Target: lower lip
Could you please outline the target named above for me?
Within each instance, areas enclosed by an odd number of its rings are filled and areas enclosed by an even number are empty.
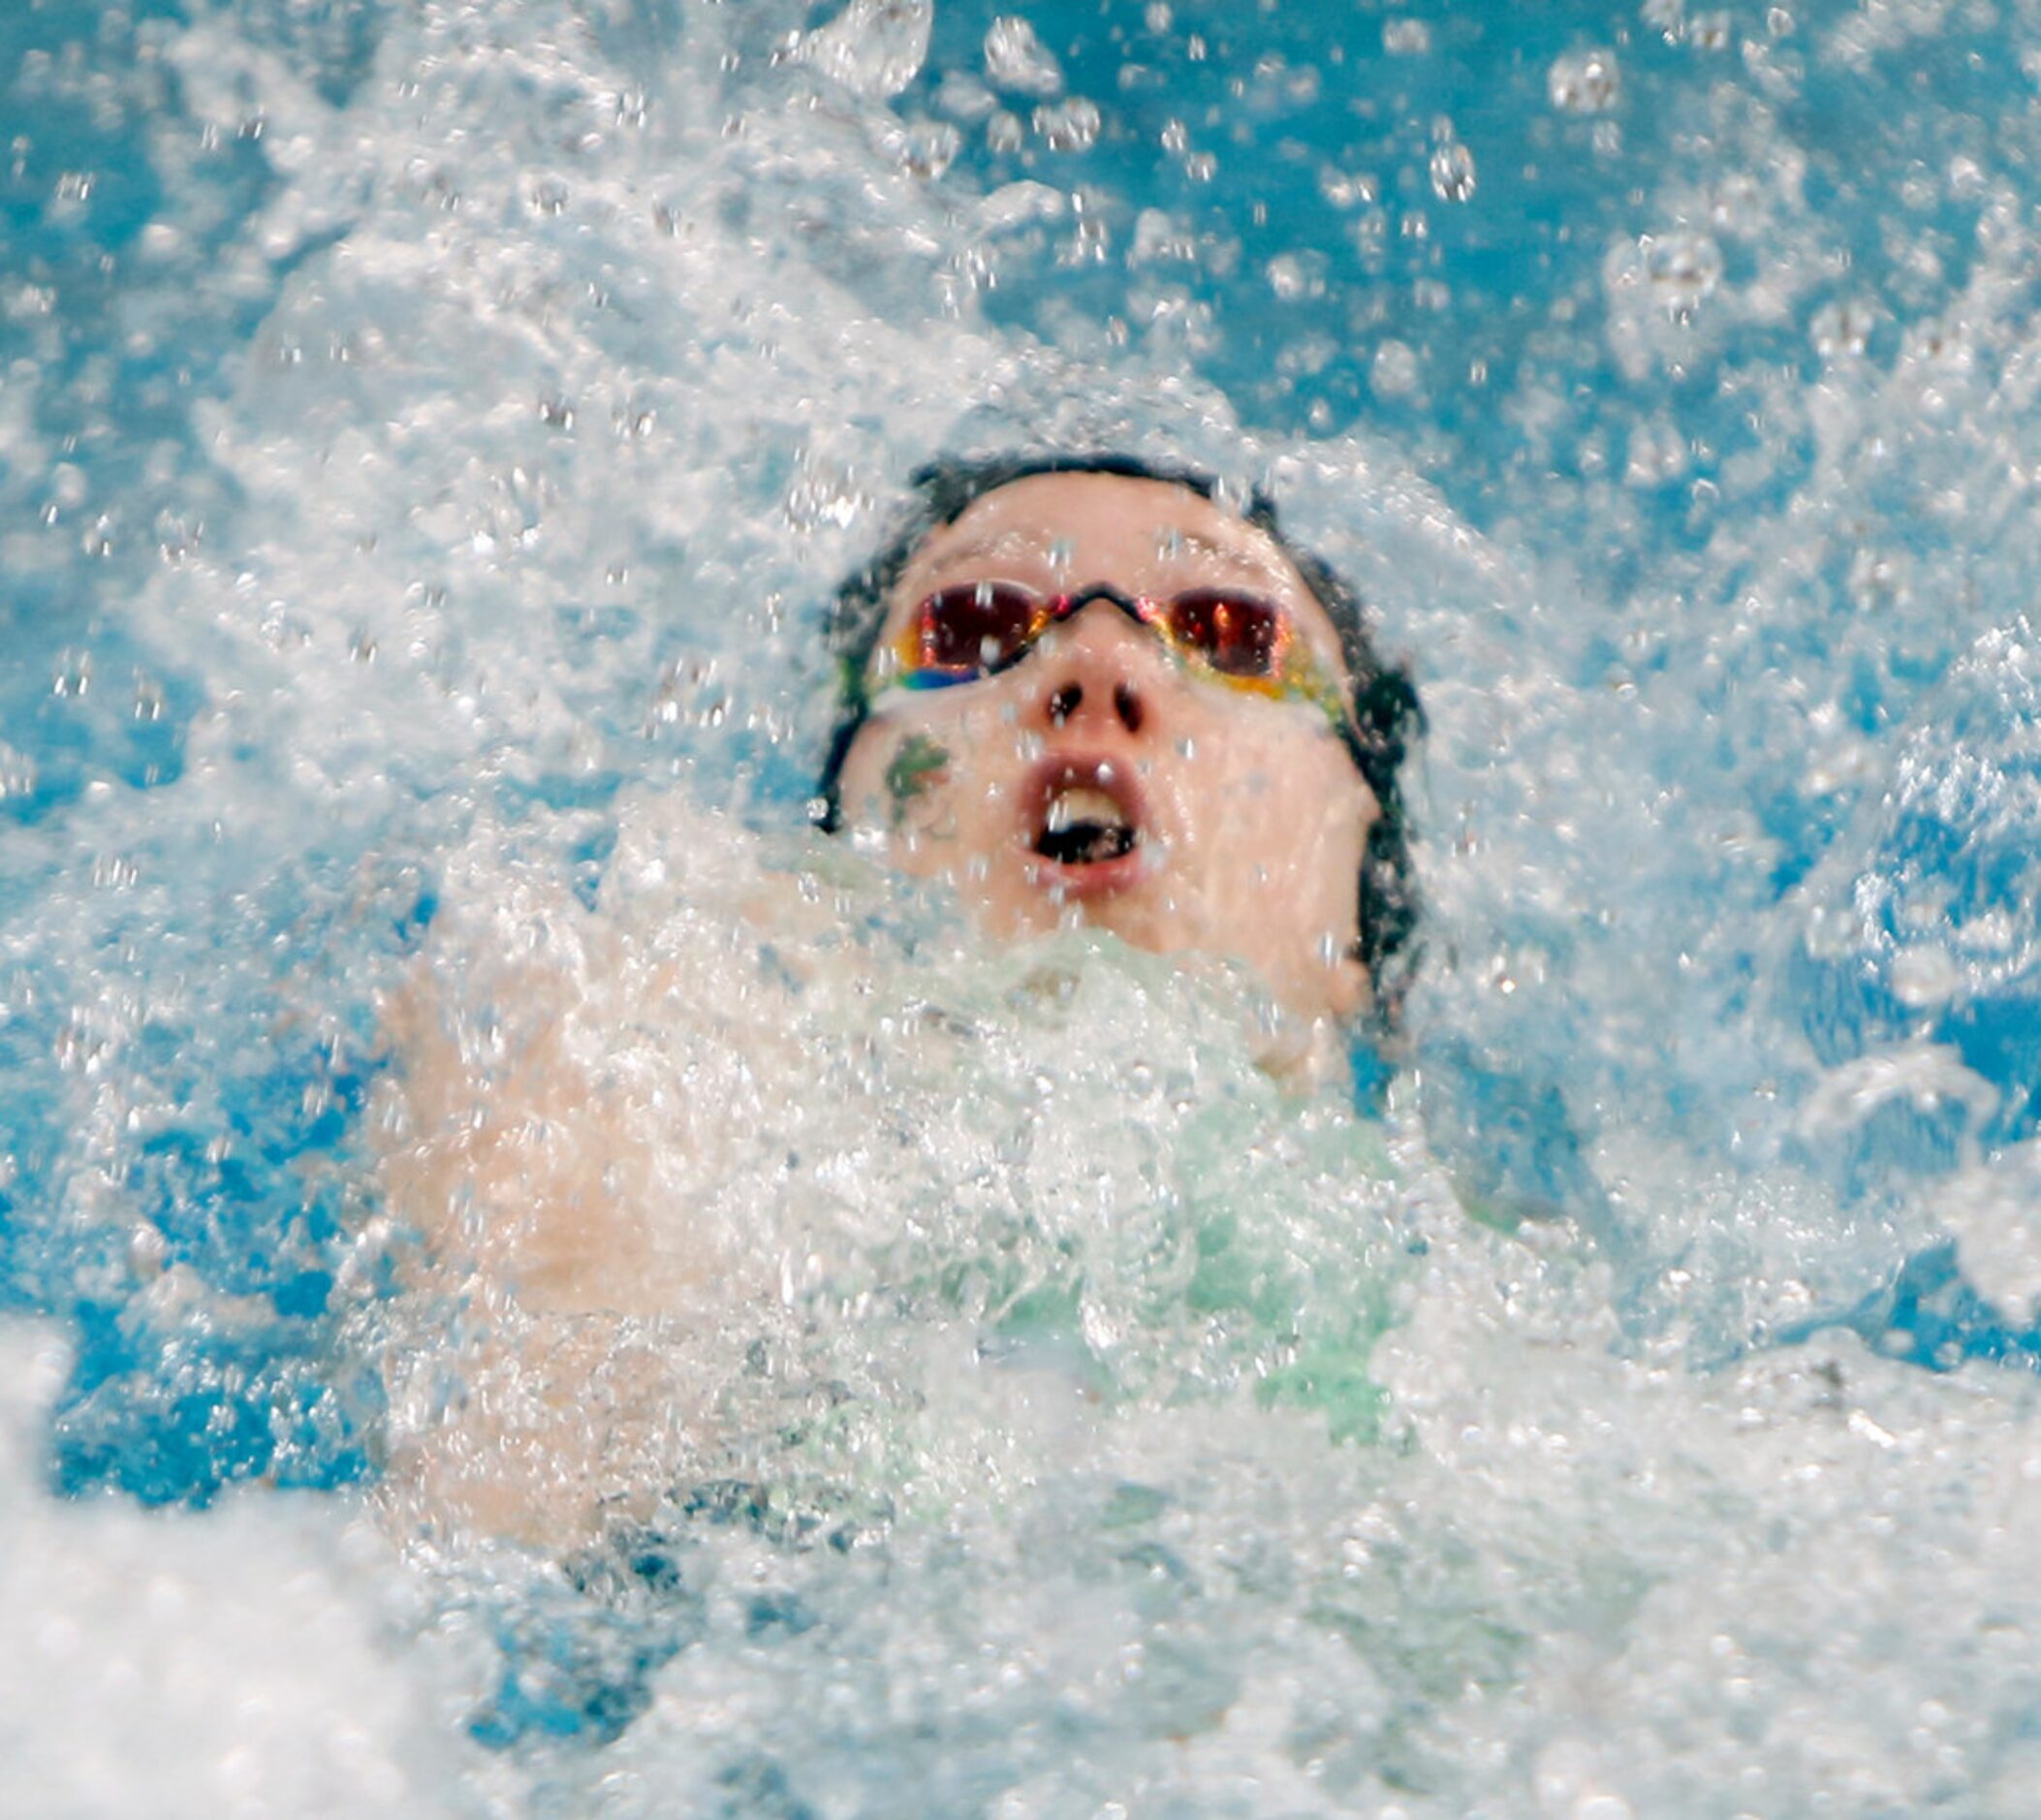
[[[1124,856],[1083,863],[1063,863],[1039,854],[1029,837],[1023,848],[1023,863],[1030,885],[1060,901],[1079,901],[1124,893],[1151,874],[1158,856],[1149,845],[1145,801],[1130,778],[1116,772],[1120,762],[1111,758],[1066,754],[1038,765],[1026,789],[1030,830],[1038,830],[1056,790],[1077,785],[1107,789],[1136,831],[1134,847]]]
[[[1031,883],[1045,892],[1069,901],[1111,894],[1127,890],[1139,882],[1147,872],[1146,858],[1139,842],[1130,853],[1115,859],[1075,865],[1051,860],[1029,850],[1025,862]]]

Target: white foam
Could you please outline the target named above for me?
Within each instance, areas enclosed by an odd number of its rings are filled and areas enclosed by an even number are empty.
[[[675,1529],[681,1589],[571,1597],[552,1554],[488,1547],[392,1497],[402,1558],[348,1499],[244,1491],[187,1514],[50,1497],[41,1482],[59,1353],[16,1329],[0,1348],[0,1805],[39,1812],[678,1811],[790,1793],[821,1810],[1319,1809],[1673,1814],[1707,1804],[2023,1812],[2040,1672],[2033,1383],[1979,1365],[1935,1377],[1837,1339],[1754,1349],[1871,1294],[1912,1249],[1953,1236],[1971,1284],[2015,1324],[2040,1296],[2029,1145],[1987,1153],[2012,1098],[1961,1045],[1980,1005],[2017,1016],[2033,956],[2028,875],[1965,863],[2030,853],[2033,274],[2025,203],[1959,118],[1883,217],[1910,249],[1892,295],[1873,295],[1798,141],[1794,59],[1871,77],[1945,25],[1948,8],[1899,7],[1714,58],[1728,16],[1648,8],[1668,42],[1531,70],[1542,123],[1608,160],[1677,55],[1680,156],[1634,173],[1641,195],[1491,400],[1523,458],[1483,500],[1484,533],[1386,437],[1260,434],[1203,374],[1221,323],[1198,286],[1240,267],[1303,309],[1334,264],[1319,246],[1244,246],[1189,200],[1117,218],[1105,170],[1144,107],[1139,84],[1024,128],[969,73],[930,71],[936,105],[1016,145],[994,187],[915,111],[932,10],[920,5],[384,8],[361,68],[298,50],[288,9],[219,3],[156,22],[118,82],[47,57],[28,73],[78,107],[144,119],[162,203],[120,273],[119,346],[139,363],[260,309],[179,442],[151,452],[138,520],[46,424],[104,381],[95,359],[67,379],[53,285],[9,291],[26,355],[0,385],[9,574],[71,583],[135,648],[34,630],[36,711],[90,749],[77,801],[5,831],[0,1026],[62,1153],[0,1158],[52,1296],[94,1294],[162,1331],[165,1357],[99,1394],[168,1401],[185,1339],[262,1332],[267,1302],[131,1185],[156,1137],[231,1142],[286,1039],[360,1064],[412,966],[447,1046],[434,1131],[390,1088],[365,1118],[381,1160],[337,1159],[363,1230],[341,1273],[351,1334],[388,1365],[397,1463],[456,1432],[464,1404],[533,1446],[520,1494],[611,1489]],[[1255,1067],[1232,987],[1082,938],[996,955],[796,824],[832,706],[815,613],[923,456],[1038,438],[1178,455],[1279,492],[1289,525],[1350,575],[1420,674],[1431,729],[1418,794],[1432,957],[1411,1006],[1421,1062],[1385,1131],[1342,1104],[1297,1102]],[[565,1603],[561,1635],[697,1622],[613,1746],[468,1743],[506,1668],[489,1638]],[[536,1291],[530,1250],[379,1303],[378,1273],[422,1205],[384,1197],[463,1116],[516,1133],[494,1199],[443,1179],[430,1208],[482,1249],[565,1181],[637,1236]],[[1476,1142],[1528,1123],[1559,1152],[1577,1219],[1482,1227],[1412,1115],[1453,1046],[1527,1094],[1473,1112]],[[1845,1164],[1907,1117],[1976,1140],[1975,1169],[1851,1201]],[[1459,359],[1363,320],[1384,408],[1423,412]],[[1362,244],[1450,143],[1422,122],[1402,172],[1325,171]],[[1122,235],[1140,264],[1110,322],[1052,300],[1012,328],[1017,284],[1098,277]],[[191,692],[177,781],[143,789],[115,761],[173,683]],[[1234,147],[1172,117],[1155,132],[1195,187]],[[1030,92],[1058,78],[1013,28],[989,74]],[[38,736],[7,730],[0,808],[29,796]],[[1919,224],[1944,195],[1976,214],[1945,267]],[[1483,182],[1448,211],[1465,223],[1508,188],[1466,114]],[[1726,456],[1693,424],[1727,398],[1751,430]],[[1418,80],[1433,35],[1414,18],[1383,27]],[[1303,340],[1265,363],[1295,379],[1338,350]],[[440,896],[422,961],[391,931]],[[543,1638],[513,1664],[542,1694],[556,1667]],[[1631,388],[1581,418],[1575,380]],[[1994,121],[2011,173],[2030,123]]]
[[[59,1502],[41,1486],[45,1416],[70,1362],[49,1332],[11,1322],[0,1329],[0,1516],[8,1540],[0,1558],[0,1610],[6,1614],[0,1667],[0,1807],[73,1820],[141,1807],[166,1816],[336,1813],[368,1807],[395,1814],[442,1814],[467,1751],[431,1652],[407,1635],[415,1596],[380,1530],[337,1497],[241,1492],[211,1512],[143,1511],[111,1496]]]

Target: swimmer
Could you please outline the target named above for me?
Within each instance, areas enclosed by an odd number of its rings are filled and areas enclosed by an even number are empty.
[[[844,675],[840,720],[820,779],[821,822],[872,845],[904,874],[947,883],[988,935],[1020,940],[1077,923],[1189,964],[1237,962],[1307,1036],[1303,1051],[1262,1060],[1270,1072],[1316,1071],[1329,1034],[1394,1027],[1417,913],[1398,772],[1419,715],[1408,678],[1376,656],[1354,598],[1324,566],[1284,541],[1265,498],[1235,513],[1203,477],[1107,456],[937,466],[919,477],[916,510],[900,535],[840,588],[830,633]],[[439,955],[386,1018],[393,1051],[383,1180],[390,1203],[424,1241],[408,1280],[423,1319],[465,1309],[455,1372],[425,1343],[392,1362],[390,1491],[420,1521],[566,1547],[600,1521],[643,1515],[689,1450],[713,1450],[733,1310],[784,1305],[779,1282],[752,1280],[710,1210],[755,1162],[728,1116],[739,1089],[796,1098],[813,1083],[802,1054],[769,1026],[739,1037],[722,1091],[696,1085],[716,1032],[674,1030],[656,1006],[700,1007],[727,961],[625,930],[606,894],[605,911],[547,937],[576,959],[552,979],[526,924],[509,945],[492,924],[487,957]],[[813,917],[789,881],[788,902],[745,911],[772,927]]]
[[[1417,911],[1398,772],[1418,712],[1408,676],[1378,659],[1353,596],[1325,566],[1282,539],[1272,504],[1258,493],[1242,516],[1224,507],[1209,479],[1109,455],[934,465],[917,478],[924,509],[905,532],[841,589],[832,635],[845,674],[844,709],[823,778],[824,825],[873,832],[902,872],[949,882],[986,931],[1022,937],[1077,921],[1161,954],[1199,953],[1242,961],[1285,1009],[1310,1020],[1392,1022]]]

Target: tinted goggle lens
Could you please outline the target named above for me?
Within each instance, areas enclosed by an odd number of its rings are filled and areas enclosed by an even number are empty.
[[[1221,589],[1191,590],[1162,602],[1135,602],[1107,589],[1050,602],[1019,583],[984,581],[942,587],[922,602],[913,623],[913,670],[931,671],[961,677],[1009,664],[1055,619],[1088,600],[1105,597],[1160,630],[1174,646],[1190,652],[1222,675],[1267,680],[1278,675],[1287,621],[1281,608],[1253,596]]]
[[[1028,590],[1014,583],[983,582],[947,586],[923,601],[917,616],[919,667],[967,674],[996,668],[1012,660],[1047,623],[1049,607]]]
[[[1177,644],[1194,650],[1217,672],[1235,676],[1269,677],[1276,674],[1280,659],[1284,621],[1280,609],[1259,598],[1217,590],[1198,590],[1178,595],[1165,606],[1164,612],[1170,636]]]

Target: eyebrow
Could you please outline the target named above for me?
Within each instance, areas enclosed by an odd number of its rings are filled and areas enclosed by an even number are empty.
[[[1157,544],[1165,530],[1175,537],[1179,548],[1171,554],[1189,554],[1230,564],[1280,586],[1289,581],[1280,562],[1271,551],[1254,548],[1244,549],[1219,544],[1195,531],[1170,526],[1157,526]],[[1011,529],[989,536],[983,536],[930,555],[929,566],[938,572],[953,565],[1022,554],[1048,561],[1055,539],[1046,543],[1032,530]]]
[[[940,549],[927,558],[931,567],[941,568],[957,562],[983,560],[1016,553],[1048,556],[1048,549],[1039,537],[1027,530],[1011,529],[988,536],[981,536],[951,549]]]
[[[1272,581],[1285,582],[1289,578],[1283,573],[1286,567],[1272,551],[1257,548],[1242,548],[1218,544],[1196,532],[1170,527],[1183,551],[1237,565],[1254,572]]]

